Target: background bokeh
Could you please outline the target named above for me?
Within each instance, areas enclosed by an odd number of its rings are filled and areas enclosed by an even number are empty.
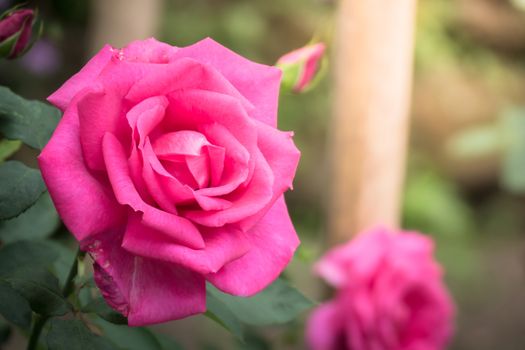
[[[457,304],[457,331],[450,349],[459,350],[523,350],[525,346],[525,0],[420,0],[418,5],[410,149],[403,207],[404,228],[419,230],[433,236],[437,244],[437,256],[446,269],[446,277]],[[272,64],[284,53],[307,43],[313,36],[330,44],[336,3],[328,0],[165,0],[158,22],[158,39],[181,47],[209,36],[235,51],[255,61]],[[287,195],[291,214],[303,243],[286,275],[300,290],[319,301],[327,291],[320,281],[311,275],[311,265],[326,248],[325,207],[327,183],[326,132],[331,120],[329,75],[314,90],[302,95],[281,95],[279,128],[294,131],[296,142],[303,154],[293,191]],[[92,35],[98,21],[88,0],[47,0],[29,3],[38,5],[45,22],[44,36],[23,59],[12,62],[0,61],[0,82],[25,97],[43,99],[83,65],[92,50]],[[229,334],[206,318],[200,316],[162,326],[161,330],[172,334],[192,349],[229,349],[234,347]],[[302,349],[304,319],[279,329],[254,330],[248,345],[235,344],[240,349]],[[25,148],[18,156],[28,160],[36,154]],[[0,0],[0,12],[16,1]],[[116,32],[127,28],[115,27]]]

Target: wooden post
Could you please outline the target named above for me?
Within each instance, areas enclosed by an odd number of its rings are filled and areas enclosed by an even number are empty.
[[[412,75],[413,37],[416,0],[341,0],[337,21],[334,66],[335,82],[333,119],[328,152],[331,157],[330,192],[328,211],[328,225],[331,243],[341,243],[362,230],[378,224],[396,228],[399,224],[401,199],[406,153],[409,107]]]
[[[122,47],[134,40],[145,39],[155,35],[161,19],[163,0],[91,0],[92,8],[91,39],[90,47],[92,54],[101,49],[104,44],[109,44],[115,47]]]

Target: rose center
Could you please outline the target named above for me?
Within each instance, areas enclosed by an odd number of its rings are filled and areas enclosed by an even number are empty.
[[[219,185],[222,176],[224,159],[224,148],[210,143],[203,134],[190,130],[182,130],[164,134],[154,141],[153,148],[154,152],[167,170],[169,172],[180,181],[195,189],[199,189]]]

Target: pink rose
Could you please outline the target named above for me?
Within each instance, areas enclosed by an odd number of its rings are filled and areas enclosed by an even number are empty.
[[[322,60],[325,49],[325,45],[322,43],[318,43],[308,45],[290,52],[284,55],[278,60],[276,65],[281,68],[284,72],[283,84],[292,91],[298,93],[302,92],[309,88],[319,70],[321,60]]]
[[[349,243],[335,248],[323,257],[316,266],[316,272],[337,290],[335,298],[321,306],[310,316],[307,329],[307,339],[313,350],[433,350],[444,349],[452,333],[453,304],[442,280],[441,268],[433,259],[433,241],[429,238],[416,232],[402,232],[396,233],[382,229],[375,229],[360,235]]]
[[[229,294],[248,296],[260,291],[276,278],[290,260],[299,242],[286,208],[283,193],[291,186],[300,154],[292,140],[292,133],[276,130],[276,113],[281,72],[276,68],[253,63],[208,38],[186,48],[178,48],[151,39],[132,43],[122,50],[106,46],[80,71],[49,97],[49,101],[64,111],[64,116],[50,141],[39,157],[42,173],[56,207],[65,224],[95,260],[95,279],[108,303],[127,317],[130,325],[143,325],[180,318],[205,311],[205,280]]]

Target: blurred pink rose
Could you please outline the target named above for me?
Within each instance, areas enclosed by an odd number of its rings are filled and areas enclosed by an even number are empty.
[[[325,45],[322,43],[308,45],[288,53],[283,56],[278,60],[276,65],[284,71],[283,83],[286,87],[294,92],[299,93],[307,89],[312,82],[319,68],[325,49]]]
[[[20,9],[12,12],[0,19],[0,44],[1,50],[0,54],[5,57],[11,59],[15,58],[22,54],[30,44],[32,28],[35,17],[34,11],[30,9]]]
[[[307,340],[313,350],[433,350],[444,349],[452,333],[454,308],[450,297],[443,283],[441,268],[433,258],[433,243],[430,238],[415,232],[393,232],[383,229],[375,229],[360,235],[347,244],[334,248],[319,261],[315,268],[318,274],[337,290],[335,298],[319,307],[310,317],[307,329]]]
[[[299,242],[284,203],[283,192],[291,187],[299,156],[290,132],[276,130],[278,93],[281,74],[277,68],[252,63],[208,38],[186,48],[178,48],[150,39],[132,43],[121,50],[106,46],[80,71],[48,98],[65,113],[55,133],[39,157],[40,167],[52,198],[65,224],[95,260],[95,279],[108,303],[127,317],[130,325],[143,325],[180,318],[205,311],[205,280],[227,293],[246,296],[259,292],[277,277],[290,260]]]

